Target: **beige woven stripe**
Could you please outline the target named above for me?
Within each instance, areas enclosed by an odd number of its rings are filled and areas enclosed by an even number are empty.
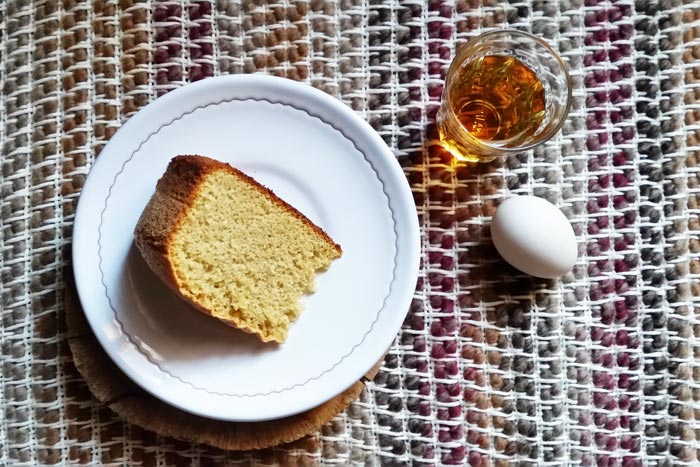
[[[99,0],[93,3],[93,64],[92,62],[94,97],[93,138],[94,158],[120,126],[122,118],[119,92],[120,68],[118,33],[119,29],[117,1],[107,1]]]
[[[91,67],[93,51],[91,47],[92,8],[90,4],[66,1],[61,12],[61,24],[64,29],[61,39],[62,108],[63,112],[61,141],[63,176],[61,187],[64,202],[63,209],[65,224],[64,234],[67,238],[71,233],[75,207],[90,164],[94,158],[92,123],[94,112],[91,104],[93,97]],[[72,462],[89,462],[96,453],[90,448],[95,441],[99,441],[99,432],[93,428],[100,410],[84,387],[84,383],[72,364],[72,357],[66,341],[62,341],[60,352],[62,359],[62,390],[61,403],[64,408],[66,421],[64,437],[69,441],[67,458]]]
[[[120,12],[119,19],[120,33],[118,34],[121,51],[120,63],[121,67],[120,81],[121,87],[122,122],[127,119],[142,107],[149,103],[152,98],[152,84],[150,78],[149,67],[151,52],[149,46],[149,35],[150,31],[149,20],[149,2],[144,0],[120,0],[119,5]]]
[[[123,13],[116,0],[98,0],[93,4],[94,18],[93,61],[95,110],[94,123],[94,155],[96,156],[126,119],[126,114],[135,111],[133,97],[128,95],[128,91],[133,91],[133,81],[123,77],[127,70],[122,68],[122,59],[126,59],[127,67],[130,63],[130,57],[125,57],[119,39],[122,33],[120,18]],[[127,85],[131,84],[131,89],[121,89],[123,80]],[[126,101],[123,109],[121,103]]]
[[[152,84],[149,71],[150,52],[149,45],[149,8],[147,2],[135,2],[131,0],[123,0],[119,2],[98,0],[93,4],[94,50],[93,62],[94,84],[94,152],[96,156],[122,123],[152,99]]]
[[[61,188],[63,195],[63,214],[68,230],[72,220],[80,191],[83,185],[88,168],[88,163],[92,160],[91,123],[93,116],[91,82],[92,78],[91,59],[93,52],[90,47],[91,42],[92,12],[90,5],[71,0],[65,2],[61,20],[63,31],[61,35],[61,83],[63,115],[61,119],[62,129],[61,147],[62,155],[62,173]],[[63,234],[70,237],[70,230]]]
[[[240,4],[236,2],[218,2],[213,13],[215,24],[219,30],[217,46],[219,51],[218,62],[220,73],[251,73],[264,70],[271,74],[297,80],[305,80],[309,74],[308,50],[310,40],[308,34],[308,2],[282,2],[278,4],[259,4],[255,2],[245,1]]]
[[[147,35],[145,25],[147,18],[145,4],[135,5],[123,1],[120,8],[115,2],[95,2],[91,4],[75,1],[68,1],[63,4],[61,23],[64,32],[61,37],[62,135],[61,144],[63,173],[62,188],[64,203],[63,207],[67,222],[72,219],[76,202],[90,164],[123,120],[150,100]],[[134,436],[131,427],[122,423],[112,412],[95,402],[70,360],[70,352],[64,342],[61,352],[65,359],[62,367],[64,384],[61,405],[65,407],[66,433],[61,436],[70,440],[68,454],[63,458],[85,462],[103,459],[104,464],[123,456],[128,459],[132,457],[129,444],[124,452],[118,452],[113,444],[104,448],[102,443],[123,437],[130,438]],[[121,57],[119,50],[128,52],[128,57]],[[64,235],[70,236],[69,228]],[[95,34],[90,36],[93,26]]]
[[[3,384],[3,393],[2,436],[3,450],[14,459],[37,464],[46,459],[53,461],[60,459],[59,436],[45,428],[60,416],[60,406],[56,402],[56,387],[41,382],[55,383],[58,375],[56,357],[57,269],[60,256],[57,227],[49,221],[56,213],[56,150],[58,103],[56,49],[56,4],[51,2],[36,10],[28,1],[18,1],[3,7],[3,80],[4,128],[2,196],[2,284],[3,332]],[[32,98],[42,97],[39,105],[31,106]]]
[[[700,57],[700,7],[695,7],[685,11],[683,18],[686,26],[683,32],[683,60],[685,67],[684,77],[686,92],[684,97],[686,134],[686,150],[685,167],[687,174],[687,236],[688,260],[682,275],[689,280],[687,298],[691,302],[687,310],[681,310],[696,324],[700,318],[700,262],[700,65],[697,61]],[[682,336],[679,345],[684,346],[683,353],[687,366],[688,390],[679,395],[678,399],[684,402],[695,402],[694,406],[686,415],[686,422],[680,437],[694,444],[693,454],[696,462],[700,459],[700,406],[696,404],[700,399],[700,326],[692,326],[693,335]]]
[[[696,438],[693,434],[693,425],[699,421],[688,404],[693,384],[697,387],[697,379],[693,381],[691,368],[699,366],[697,360],[689,355],[688,350],[699,343],[681,334],[692,329],[692,322],[698,318],[692,310],[691,279],[688,275],[691,257],[689,249],[688,210],[691,195],[687,186],[693,179],[684,175],[689,162],[688,135],[698,128],[689,124],[687,117],[689,110],[683,102],[694,85],[688,82],[686,87],[682,86],[685,74],[683,68],[676,66],[664,67],[661,62],[666,59],[671,63],[682,63],[687,50],[682,33],[680,20],[685,7],[677,6],[675,10],[668,13],[678,20],[668,25],[660,23],[660,33],[664,54],[660,61],[660,89],[663,96],[660,107],[664,113],[659,126],[666,135],[667,144],[673,149],[665,152],[662,169],[665,173],[675,175],[665,177],[661,185],[664,191],[661,221],[673,227],[664,231],[664,249],[673,251],[673,256],[665,255],[666,280],[664,286],[669,309],[668,316],[683,322],[680,326],[681,332],[667,328],[652,339],[668,339],[668,348],[674,349],[670,364],[675,368],[674,375],[655,380],[664,383],[665,391],[658,390],[656,398],[645,398],[649,403],[668,398],[668,407],[664,410],[656,410],[653,417],[645,417],[646,432],[656,427],[657,418],[673,414],[678,414],[674,430],[666,436],[682,462],[698,462]],[[697,64],[693,64],[690,69],[698,69]],[[690,102],[690,112],[695,105]],[[697,11],[695,7],[690,12]]]
[[[691,277],[696,280],[691,281],[691,294],[695,297],[700,297],[700,244],[700,103],[700,66],[698,62],[700,55],[700,26],[695,25],[688,27],[684,33],[685,48],[683,54],[683,59],[686,66],[684,77],[687,88],[685,96],[687,135],[687,156],[686,163],[689,176],[687,181],[689,218],[688,226],[689,234],[689,248],[692,253],[689,266]],[[700,20],[700,8],[694,8],[684,13],[685,22],[692,24]]]
[[[61,126],[61,154],[63,174],[61,180],[61,189],[63,202],[62,215],[64,220],[63,233],[64,237],[69,237],[72,233],[72,222],[79,194],[84,182],[92,155],[90,123],[91,118],[89,77],[91,52],[88,40],[91,26],[90,19],[91,11],[89,4],[76,5],[75,1],[66,1],[60,13],[60,20],[62,31],[60,43],[62,117],[59,122]],[[81,447],[81,425],[91,422],[83,415],[82,420],[79,414],[86,413],[89,417],[92,413],[89,397],[75,398],[70,389],[82,385],[78,374],[67,364],[70,354],[66,341],[61,340],[59,354],[63,359],[60,369],[62,374],[60,387],[61,393],[59,400],[65,412],[64,418],[68,420],[61,436],[72,441],[63,457],[74,462],[91,459],[90,452]],[[63,325],[63,305],[61,311],[59,325]],[[69,250],[64,247],[64,256],[68,256]],[[81,407],[89,409],[80,411]]]

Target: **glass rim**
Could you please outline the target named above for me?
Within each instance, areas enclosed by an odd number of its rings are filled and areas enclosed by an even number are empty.
[[[572,102],[572,81],[567,67],[559,53],[548,43],[539,37],[531,33],[514,29],[504,29],[486,32],[472,38],[458,50],[447,71],[444,86],[445,101],[449,101],[449,85],[451,81],[453,68],[461,65],[474,49],[477,42],[481,42],[491,36],[507,34],[523,37],[534,42],[538,45],[544,47],[557,62],[564,75],[567,89],[566,103],[563,109],[563,116],[557,124],[538,136],[536,141],[523,145],[511,147],[507,147],[491,144],[487,141],[478,139],[462,128],[470,138],[477,140],[478,144],[496,152],[500,152],[504,154],[516,154],[534,148],[552,138],[563,126],[569,113]],[[449,103],[445,102],[451,117],[456,119],[457,115]]]

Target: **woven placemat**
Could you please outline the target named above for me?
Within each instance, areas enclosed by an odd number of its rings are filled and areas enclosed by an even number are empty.
[[[0,323],[0,465],[19,466],[92,464],[115,466],[214,465],[493,466],[698,466],[700,454],[700,4],[687,0],[429,0],[381,1],[360,0],[0,0],[0,289],[2,312]],[[317,432],[297,443],[261,451],[226,451],[157,435],[125,421],[93,397],[73,363],[65,327],[64,280],[76,203],[88,171],[113,133],[139,109],[173,89],[210,76],[255,72],[284,76],[307,83],[335,96],[368,121],[396,155],[412,189],[418,210],[424,252],[414,299],[402,329],[377,374],[357,399]],[[459,47],[482,32],[507,28],[531,31],[562,53],[571,73],[574,96],[570,114],[558,137],[532,151],[477,167],[452,165],[438,145],[434,121],[447,68]],[[575,270],[557,281],[535,281],[503,268],[490,242],[489,218],[502,199],[517,194],[534,194],[554,202],[572,220],[580,253]]]
[[[230,450],[242,450],[261,449],[292,442],[317,431],[358,397],[368,381],[373,379],[379,368],[379,362],[364,377],[342,393],[314,409],[286,418],[261,422],[229,422],[201,417],[180,410],[156,398],[142,389],[126,376],[106,354],[91,330],[78,299],[70,268],[67,268],[65,296],[67,335],[75,366],[86,381],[93,395],[126,421],[159,434],[190,442],[206,444],[218,448]]]

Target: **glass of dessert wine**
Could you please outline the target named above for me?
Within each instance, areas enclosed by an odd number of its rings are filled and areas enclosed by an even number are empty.
[[[442,103],[437,115],[437,126],[441,144],[459,160],[487,162],[499,156],[522,152],[543,143],[556,134],[565,121],[571,104],[572,86],[568,71],[560,56],[543,40],[528,33],[512,30],[501,30],[483,34],[471,40],[459,50],[448,70],[442,96]]]

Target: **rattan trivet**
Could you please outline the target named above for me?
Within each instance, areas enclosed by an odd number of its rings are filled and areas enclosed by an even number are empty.
[[[85,379],[93,395],[125,420],[129,422],[162,435],[230,450],[260,449],[295,441],[318,430],[359,396],[364,387],[363,381],[358,381],[341,394],[320,406],[306,412],[286,418],[264,422],[246,423],[227,422],[200,417],[180,410],[163,402],[144,391],[119,370],[102,348],[91,330],[80,305],[72,278],[72,270],[67,272],[65,300],[69,344],[77,369]],[[381,362],[366,374],[363,380],[372,380],[377,372]]]

